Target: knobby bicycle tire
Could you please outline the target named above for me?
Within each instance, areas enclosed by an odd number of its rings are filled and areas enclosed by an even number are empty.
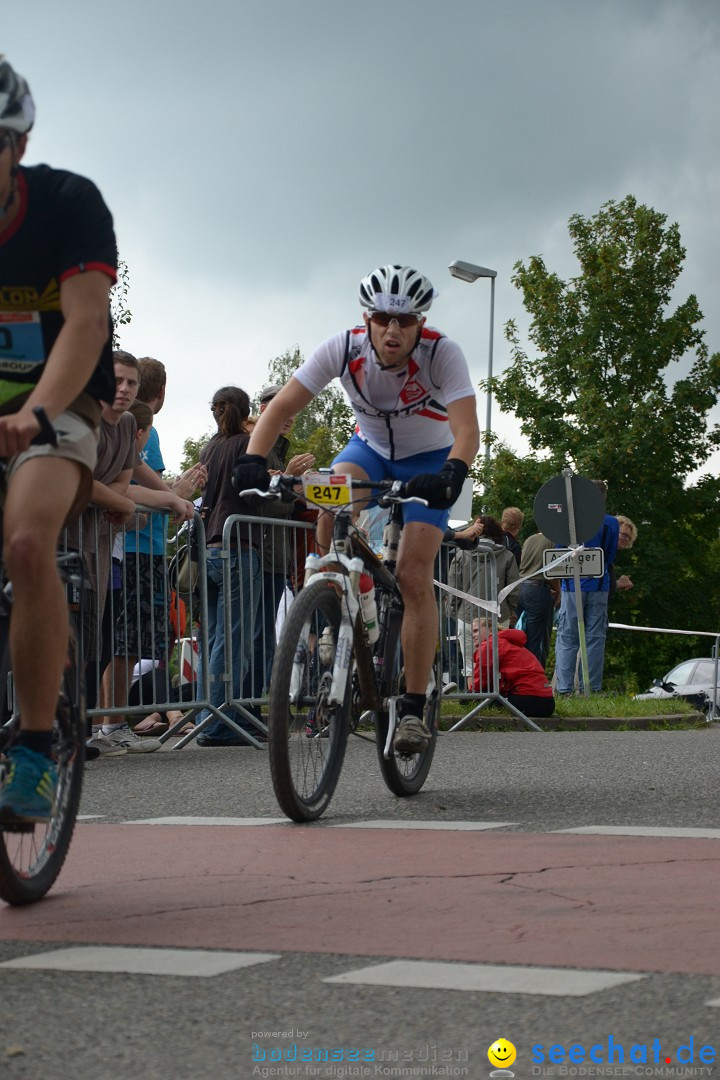
[[[65,668],[57,704],[54,727],[53,754],[58,772],[55,813],[47,825],[37,825],[29,832],[0,831],[0,898],[12,905],[22,905],[41,900],[54,884],[63,866],[73,834],[81,797],[84,768],[85,718],[84,685],[78,659],[78,647],[74,632],[71,627]],[[3,714],[7,714],[6,691],[4,685],[0,690]],[[12,726],[18,723],[12,719],[10,729],[13,738]]]
[[[422,752],[410,755],[396,753],[391,749],[389,758],[385,758],[384,753],[390,720],[389,713],[383,710],[375,713],[376,747],[382,777],[389,790],[399,798],[416,794],[420,791],[428,775],[434,755],[437,739],[438,701],[437,691],[433,691],[426,703],[424,719],[431,733],[431,740]],[[382,675],[381,695],[383,699],[400,696],[403,691],[404,675],[400,665],[400,633],[403,615],[402,609],[394,607],[388,613],[388,625],[382,660]]]
[[[289,609],[275,655],[270,688],[268,722],[268,750],[273,787],[279,804],[284,813],[294,821],[305,822],[319,818],[332,799],[342,767],[349,734],[352,691],[352,681],[349,670],[343,703],[331,708],[327,703],[337,648],[337,640],[341,617],[341,601],[335,589],[324,581],[312,582],[301,590]],[[291,686],[299,692],[291,701]]]

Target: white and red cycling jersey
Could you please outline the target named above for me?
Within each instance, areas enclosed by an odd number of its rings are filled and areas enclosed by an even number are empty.
[[[315,396],[335,378],[339,378],[349,399],[358,423],[357,434],[377,453],[390,460],[398,460],[427,451],[449,448],[455,440],[448,421],[447,406],[457,400],[475,395],[466,360],[459,346],[436,329],[425,326],[406,366],[399,371],[384,369],[377,363],[366,326],[362,326],[335,335],[319,345],[294,374],[300,383]]]

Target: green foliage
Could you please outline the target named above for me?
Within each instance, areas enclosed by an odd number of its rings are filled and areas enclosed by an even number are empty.
[[[189,437],[184,440],[183,447],[183,454],[180,465],[180,473],[182,473],[194,465],[198,463],[202,451],[212,435],[212,431],[208,430],[205,434],[196,439]]]
[[[609,202],[591,220],[575,214],[568,226],[582,273],[567,284],[547,270],[541,256],[532,256],[527,266],[517,263],[513,279],[532,318],[529,336],[538,353],[531,361],[522,347],[515,322],[506,324],[505,335],[511,346],[512,365],[502,377],[493,381],[499,405],[516,413],[533,451],[544,450],[577,470],[630,486],[653,479],[636,462],[639,450],[666,474],[680,479],[703,464],[720,442],[717,426],[708,433],[706,418],[720,388],[720,353],[709,357],[696,298],[692,295],[669,314],[665,313],[685,256],[676,224],[664,228],[666,217],[628,197],[619,204]],[[696,356],[690,372],[669,390],[665,378],[670,368],[694,348]],[[654,488],[652,483],[641,493],[646,500]]]
[[[492,466],[491,513],[512,502],[531,512],[533,496],[544,481],[568,464],[580,474],[609,481],[608,512],[627,514],[641,531],[635,549],[618,554],[617,572],[628,573],[636,586],[630,592],[617,594],[611,604],[610,621],[683,629],[718,630],[717,600],[720,595],[718,523],[720,480],[709,475],[689,486],[687,475],[699,469],[720,444],[719,426],[708,426],[708,416],[720,389],[720,353],[708,354],[696,297],[676,300],[673,292],[685,257],[677,224],[667,225],[665,216],[628,196],[620,202],[608,202],[591,219],[575,214],[568,223],[581,274],[566,283],[548,269],[540,255],[516,264],[513,280],[530,315],[529,339],[534,348],[532,355],[523,347],[515,321],[507,322],[504,333],[511,347],[511,365],[492,384],[499,406],[515,413],[533,452],[523,459],[500,445]],[[611,682],[647,684],[681,658],[710,650],[701,640],[617,631],[609,635],[606,671]],[[688,371],[679,378],[676,368],[682,359]]]
[[[355,425],[354,415],[340,388],[333,384],[329,386],[320,394],[297,416],[291,432],[289,457],[301,452],[314,453],[317,467],[326,467],[350,439]],[[268,383],[284,385],[292,376],[304,359],[296,345],[271,361],[268,370]]]
[[[129,269],[127,265],[122,259],[118,259],[117,280],[110,290],[110,302],[113,325],[113,338],[112,345],[113,349],[120,348],[120,340],[117,327],[130,324],[133,315],[127,306],[129,290]]]

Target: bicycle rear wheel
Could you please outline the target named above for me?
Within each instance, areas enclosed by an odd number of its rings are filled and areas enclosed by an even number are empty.
[[[340,599],[333,587],[321,580],[303,588],[290,607],[276,652],[271,679],[268,721],[268,751],[273,785],[280,808],[294,821],[305,822],[317,819],[325,810],[334,794],[344,758],[349,733],[352,690],[352,681],[349,670],[343,702],[334,706],[329,703],[341,616]]]
[[[75,635],[71,628],[66,663],[56,709],[53,752],[58,774],[55,812],[48,824],[25,827],[23,831],[0,831],[0,898],[12,905],[22,905],[40,900],[54,884],[63,866],[73,833],[81,796],[84,767],[85,718],[84,690]],[[17,737],[19,722],[12,718],[4,730],[10,744]],[[0,690],[4,716],[8,711],[4,685]],[[4,769],[0,753],[0,773]]]
[[[399,754],[390,747],[389,758],[384,756],[390,721],[389,713],[385,711],[375,712],[376,748],[382,777],[389,790],[398,797],[410,796],[420,791],[428,775],[436,748],[439,704],[437,692],[435,689],[426,703],[424,719],[431,734],[431,740],[422,752],[414,754]],[[400,635],[403,613],[399,608],[390,611],[382,665],[383,673],[382,698],[399,697],[404,691],[404,675],[400,659]]]

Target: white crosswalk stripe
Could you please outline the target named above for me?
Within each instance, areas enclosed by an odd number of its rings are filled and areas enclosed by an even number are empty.
[[[594,835],[658,837],[671,838],[706,839],[720,839],[720,829],[706,828],[697,828],[638,826],[613,826],[592,825],[553,830],[556,833]]]
[[[323,981],[331,983],[497,993],[531,994],[535,995],[573,997],[584,996],[624,984],[645,979],[646,975],[637,973],[512,966],[409,960],[398,960],[367,967],[327,978]]]
[[[392,819],[380,819],[380,820],[345,823],[329,825],[333,828],[385,829],[427,830],[466,831],[484,831],[505,828],[517,824],[512,822],[449,821],[419,821],[415,820],[403,821]]]
[[[0,968],[47,970],[71,972],[95,972],[200,977],[209,977],[280,959],[279,954],[238,952],[214,950],[146,948],[97,946],[77,946],[20,957],[0,963]]]
[[[157,826],[161,825],[204,826],[242,826],[246,827],[279,824],[288,825],[292,823],[286,818],[249,818],[237,817],[172,816],[166,817],[128,820],[120,824],[127,825],[150,825]]]

